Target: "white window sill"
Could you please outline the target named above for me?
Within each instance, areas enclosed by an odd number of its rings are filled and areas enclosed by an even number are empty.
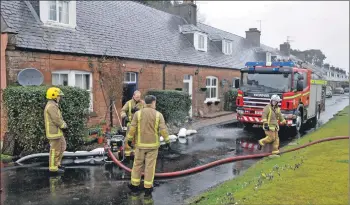
[[[76,27],[76,25],[68,24],[66,24],[54,21],[48,21],[43,24],[46,26],[51,27],[66,28],[75,29]]]
[[[201,49],[197,48],[196,50],[198,51],[207,52],[207,50],[203,49]]]
[[[213,98],[215,99],[206,99],[204,102],[204,103],[213,102],[211,103],[220,102],[220,99],[219,99]]]

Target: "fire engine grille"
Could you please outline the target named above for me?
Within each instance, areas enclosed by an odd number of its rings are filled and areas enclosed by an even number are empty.
[[[270,99],[268,98],[261,98],[247,97],[243,97],[243,107],[246,108],[259,109],[263,109],[266,105],[270,103]],[[281,106],[281,103],[279,103],[279,106]]]

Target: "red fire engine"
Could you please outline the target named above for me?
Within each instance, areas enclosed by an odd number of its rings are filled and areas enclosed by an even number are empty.
[[[237,111],[237,118],[239,122],[243,123],[245,127],[251,127],[254,125],[262,126],[262,122],[261,118],[263,109],[270,101],[271,96],[275,94],[279,95],[282,101],[279,104],[282,113],[288,124],[292,128],[295,133],[299,132],[306,123],[311,122],[314,127],[320,117],[321,112],[325,111],[325,90],[327,82],[324,80],[311,69],[307,68],[303,65],[297,64],[291,61],[283,62],[247,62],[241,70],[241,79],[235,82],[235,87],[238,88],[238,95],[236,99]]]

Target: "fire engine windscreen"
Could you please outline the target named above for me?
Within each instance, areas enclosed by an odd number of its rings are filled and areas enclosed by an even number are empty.
[[[242,73],[242,79],[243,81],[241,87],[242,91],[247,92],[255,92],[253,91],[260,92],[272,93],[279,92],[287,92],[291,90],[292,81],[291,78],[291,74],[287,73],[278,73],[274,74],[268,73],[250,73],[246,72],[248,73]]]

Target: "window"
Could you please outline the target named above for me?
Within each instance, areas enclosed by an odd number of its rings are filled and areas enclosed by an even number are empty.
[[[207,49],[207,35],[202,33],[194,33],[194,45],[196,50],[205,51],[206,53]]]
[[[217,100],[218,98],[218,79],[215,77],[210,76],[206,78],[206,89],[207,87],[206,94],[206,101]]]
[[[68,70],[70,71],[58,71],[52,72],[52,84],[55,85],[68,86],[72,86],[79,87],[79,88],[87,90],[90,94],[90,105],[89,110],[93,112],[93,98],[92,81],[92,77],[91,73],[87,72],[79,71]]]
[[[58,73],[53,73],[52,76],[52,84],[55,85],[59,85],[68,86],[68,74]]]
[[[64,26],[75,27],[76,23],[76,1],[39,1],[40,15],[40,17],[41,21],[47,25],[55,25]]]
[[[223,40],[222,43],[222,52],[227,55],[231,55],[232,53],[232,42],[225,40]]]
[[[204,49],[204,36],[203,35],[199,35],[198,48],[200,49]]]
[[[69,24],[69,1],[49,1],[49,20],[58,22],[60,23]]]
[[[124,83],[135,83],[137,82],[136,73],[130,72],[126,72],[128,73],[125,73],[124,79]]]

